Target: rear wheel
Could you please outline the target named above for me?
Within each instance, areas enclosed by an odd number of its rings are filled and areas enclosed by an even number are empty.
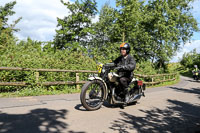
[[[81,94],[80,97],[81,102],[83,106],[86,110],[93,111],[99,109],[102,105],[104,100],[105,94],[105,86],[103,82],[99,80],[92,80],[94,81],[90,81],[85,84],[82,88]]]

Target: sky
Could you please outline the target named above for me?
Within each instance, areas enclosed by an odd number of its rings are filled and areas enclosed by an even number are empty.
[[[14,16],[10,17],[10,21],[13,21],[22,16],[22,20],[17,24],[16,28],[20,29],[20,30],[16,35],[19,39],[23,40],[27,38],[28,37],[32,38],[33,40],[48,41],[53,40],[54,37],[56,33],[55,31],[57,24],[57,17],[62,18],[68,15],[69,14],[68,9],[59,1],[61,0],[16,0],[17,4],[15,5],[14,10],[16,13]],[[178,51],[176,56],[171,60],[171,62],[175,62],[179,61],[179,60],[185,52],[189,52],[195,48],[197,49],[197,52],[200,52],[200,33],[195,32],[193,38],[192,36],[192,40],[184,45],[182,43],[181,50]],[[193,8],[192,12],[194,16],[197,20],[199,24],[199,28],[200,26],[200,0],[196,0],[193,4]],[[115,0],[96,0],[97,2],[98,9],[100,10],[102,6],[106,3],[108,3],[112,6],[114,7],[115,5]],[[6,3],[13,1],[14,0],[0,0],[0,6],[2,6]],[[98,14],[94,19],[93,17],[93,22],[99,21],[98,20]],[[74,0],[64,0],[64,1],[68,2],[66,1],[74,2]]]

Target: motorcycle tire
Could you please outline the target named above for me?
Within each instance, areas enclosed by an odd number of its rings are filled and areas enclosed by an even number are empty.
[[[99,80],[94,80],[92,81],[88,81],[87,84],[86,82],[82,88],[81,92],[80,97],[81,102],[84,108],[89,111],[94,111],[100,109],[103,103],[105,97],[105,93],[106,91],[105,86],[103,82]],[[100,98],[102,98],[99,103],[95,106],[90,106],[86,101],[87,92],[90,86],[91,87],[92,85],[96,84],[100,86],[101,92],[102,97]],[[89,95],[91,92],[90,90],[90,92]]]

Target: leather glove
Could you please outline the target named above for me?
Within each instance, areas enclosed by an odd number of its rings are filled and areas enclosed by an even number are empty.
[[[124,66],[119,66],[114,69],[116,70],[124,70]]]

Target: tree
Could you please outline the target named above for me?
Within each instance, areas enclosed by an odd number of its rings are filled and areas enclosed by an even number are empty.
[[[117,56],[119,56],[119,45],[123,42],[129,42],[132,46],[136,48],[136,43],[134,42],[133,44],[133,42],[136,38],[137,34],[141,33],[140,32],[140,22],[142,19],[142,6],[143,2],[139,2],[136,0],[131,0],[133,1],[127,0],[117,0],[116,3],[118,9],[115,9],[111,7],[107,4],[101,9],[100,13],[99,22],[96,23],[95,28],[96,33],[94,40],[96,41],[98,53],[102,54],[104,56],[102,57],[112,58],[112,59]],[[142,58],[138,56],[142,54],[134,54],[134,55],[138,60]],[[140,51],[134,50],[141,53],[144,51]],[[132,52],[132,54],[134,53],[136,52]]]
[[[152,54],[151,45],[150,43],[147,43],[149,39],[148,32],[146,32],[144,28],[143,23],[145,20],[144,3],[143,1],[133,0],[117,0],[116,3],[117,9],[113,9],[115,10],[115,12],[113,16],[113,23],[109,25],[108,29],[112,29],[112,31],[110,35],[112,39],[112,44],[118,44],[118,45],[123,42],[127,42],[131,45],[132,49],[131,55],[132,54],[133,54],[137,61],[141,62],[141,61],[150,59]],[[114,47],[118,48],[119,46],[114,45]],[[109,22],[108,18],[107,20],[103,20],[107,22]]]
[[[77,49],[81,47],[87,47],[87,45],[90,39],[90,35],[92,31],[91,24],[92,26],[92,16],[93,18],[96,14],[97,13],[96,2],[95,0],[81,0],[81,2],[78,0],[77,0],[73,3],[68,2],[66,3],[62,0],[60,1],[69,9],[70,15],[66,17],[63,19],[58,18],[57,21],[58,21],[58,25],[57,25],[59,29],[57,30],[56,31],[56,35],[54,40],[55,46],[55,48],[59,49],[63,49],[67,48],[72,49]]]
[[[135,56],[138,61],[145,60],[151,60],[156,63],[158,67],[165,67],[165,63],[169,61],[179,49],[181,43],[186,43],[192,36],[194,31],[198,31],[197,22],[192,15],[190,11],[192,7],[191,8],[191,3],[194,0],[150,0],[146,5],[142,1],[136,0],[117,0],[116,4],[118,8],[118,12],[116,24],[119,28],[118,32],[121,33],[120,35],[123,41],[129,42],[133,48],[133,52]]]
[[[192,49],[192,51],[188,53],[184,53],[180,62],[183,67],[184,65],[184,69],[185,68],[193,69],[194,67],[194,65],[198,65],[199,68],[200,64],[200,54],[198,53],[197,52],[195,48],[193,51]]]
[[[117,18],[116,24],[118,25],[118,31],[120,32],[119,37],[120,35],[121,39],[122,42],[129,41],[135,37],[135,34],[134,36],[130,35],[134,32],[137,32],[138,28],[138,25],[142,19],[142,12],[141,8],[142,10],[143,2],[139,2],[138,0],[116,0],[116,6],[119,8],[118,13],[116,16]],[[132,36],[131,38],[129,37]]]
[[[152,57],[152,61],[157,61],[161,68],[165,63],[165,62],[170,60],[174,55],[180,47],[181,43],[186,43],[192,36],[194,31],[198,31],[197,22],[192,15],[193,14],[189,11],[192,9],[191,4],[192,0],[161,0],[163,1],[157,0],[151,0],[145,7],[145,12],[146,16],[143,23],[145,31],[148,32],[149,43],[151,43],[151,45],[153,53],[151,57]]]
[[[16,1],[13,1],[15,2],[11,2],[4,5],[6,6],[0,6],[0,48],[5,48],[9,45],[11,45],[14,41],[15,43],[15,37],[13,36],[13,32],[19,31],[17,30],[19,29],[14,29],[15,25],[22,19],[20,18],[13,22],[15,23],[9,25],[8,22],[9,18],[8,17],[13,15],[16,13],[13,10],[14,7],[16,3]]]
[[[115,26],[114,24],[116,20],[116,9],[113,8],[109,6],[110,5],[106,3],[101,9],[99,15],[99,21],[93,24],[93,30],[92,39],[89,46],[89,54],[94,56],[95,55],[98,57],[102,58],[109,59],[109,60],[118,56],[118,52],[119,50],[117,46],[116,48],[116,42],[118,42],[119,38],[115,31]],[[117,49],[117,53],[116,51]]]
[[[116,57],[118,52],[118,45],[123,42],[128,42],[132,48],[131,55],[132,53],[138,62],[147,61],[151,60],[158,68],[166,68],[166,64],[175,54],[179,50],[181,43],[185,43],[189,41],[194,31],[198,31],[197,21],[194,18],[190,12],[192,8],[191,4],[194,0],[149,0],[147,4],[143,1],[137,0],[116,0],[116,4],[117,8],[115,9],[111,7],[107,4],[101,9],[98,22],[92,25],[90,18],[96,14],[96,2],[92,1],[93,4],[86,5],[89,0],[81,2],[77,1],[73,4],[63,2],[63,4],[67,6],[71,13],[69,16],[62,19],[58,19],[58,27],[60,27],[55,38],[55,46],[60,49],[67,48],[75,49],[84,47],[93,55],[97,54],[104,58],[109,58]],[[90,13],[82,11],[86,7],[89,9]]]
[[[100,11],[99,17],[99,21],[94,24],[93,27],[95,32],[94,33],[93,41],[94,40],[96,44],[97,42],[97,47],[101,47],[105,45],[110,42],[111,43],[115,42],[114,37],[115,39],[115,35],[113,35],[114,25],[113,26],[115,19],[116,21],[115,15],[116,11],[115,9],[111,7],[106,3],[102,8]]]

